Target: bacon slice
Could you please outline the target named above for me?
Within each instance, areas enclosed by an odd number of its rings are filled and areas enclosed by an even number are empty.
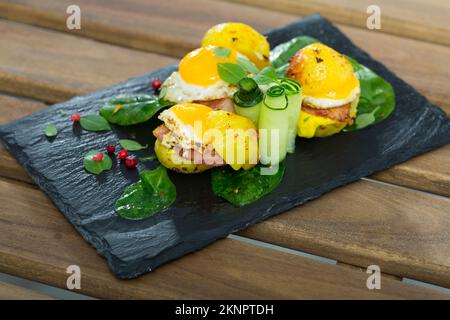
[[[308,105],[304,104],[302,106],[302,112],[305,112],[309,114],[318,116],[350,124],[354,123],[352,117],[351,119],[350,113],[351,103],[339,107],[329,108],[314,108]]]
[[[233,100],[231,98],[227,97],[228,98],[223,98],[219,99],[204,101],[193,101],[196,103],[202,104],[210,107],[216,110],[223,110],[235,113],[234,104]]]

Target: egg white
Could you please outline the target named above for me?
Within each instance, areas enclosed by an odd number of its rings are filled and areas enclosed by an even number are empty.
[[[317,98],[310,96],[304,95],[303,98],[303,102],[313,107],[320,108],[328,108],[339,107],[347,104],[350,103],[359,97],[360,93],[360,86],[356,86],[346,98],[342,99]]]
[[[161,143],[165,146],[169,148],[176,146],[180,146],[185,149],[190,149],[194,147],[194,144],[202,144],[202,138],[196,136],[193,127],[189,125],[185,125],[170,109],[166,109],[157,117],[164,122],[166,126],[171,132],[163,136]]]
[[[177,103],[200,101],[206,101],[230,97],[237,91],[236,87],[227,83],[220,79],[214,84],[206,87],[189,84],[183,80],[179,72],[173,72],[164,82],[162,91],[164,92],[163,99],[169,101]]]

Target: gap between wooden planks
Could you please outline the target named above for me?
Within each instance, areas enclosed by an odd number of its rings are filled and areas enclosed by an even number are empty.
[[[14,285],[0,282],[0,300],[53,300],[54,298],[48,295]]]
[[[132,76],[176,62],[171,58],[95,42],[91,40],[77,37],[7,21],[0,19],[0,31],[3,35],[0,39],[0,46],[9,48],[0,52],[0,90],[33,97],[44,101],[59,102],[124,80]],[[363,31],[355,29],[352,33],[353,40],[363,46],[398,73],[412,83],[431,99],[441,104],[450,113],[450,93],[446,87],[450,76],[450,69],[441,67],[446,63],[450,54],[450,48]],[[398,165],[388,170],[375,174],[373,178],[388,182],[444,195],[450,195],[450,146],[446,146]],[[16,174],[8,167],[16,165],[10,162],[7,169],[3,171],[10,175]],[[2,152],[0,156],[6,160],[10,156]]]
[[[367,19],[370,15],[366,9],[371,5],[376,5],[379,7],[381,16],[381,27],[380,31],[404,37],[446,45],[450,45],[450,3],[445,0],[379,0],[375,1],[371,0],[300,0],[279,0],[275,1],[271,0],[221,0],[252,6],[259,7],[290,14],[305,15],[313,14],[318,12],[332,21],[365,29],[367,28]]]
[[[450,249],[448,245],[450,238],[447,231],[450,227],[450,218],[446,213],[450,207],[450,199],[388,185],[382,185],[372,182],[360,181],[333,191],[317,200],[260,223],[241,232],[244,236],[345,262],[363,267],[373,264],[379,264],[384,272],[400,276],[404,276],[444,286],[450,287]],[[0,95],[0,107],[3,122],[21,115],[10,110],[42,108],[46,105],[35,101]],[[23,168],[3,149],[0,153],[0,175],[14,179],[20,179],[31,182]]]
[[[22,183],[0,179],[0,228],[5,231],[0,234],[0,269],[4,272],[46,283],[58,287],[65,288],[67,278],[66,267],[73,264],[79,265],[82,273],[81,292],[98,298],[139,298],[143,299],[160,298],[206,298],[210,299],[245,298],[257,298],[314,299],[319,298],[356,299],[397,299],[401,298],[414,299],[450,299],[448,295],[426,289],[405,284],[389,277],[382,277],[382,290],[367,290],[366,285],[367,273],[340,266],[330,265],[290,254],[280,252],[229,239],[220,240],[204,249],[176,260],[136,279],[124,282],[114,277],[108,270],[105,262],[79,235],[63,217],[42,192]]]

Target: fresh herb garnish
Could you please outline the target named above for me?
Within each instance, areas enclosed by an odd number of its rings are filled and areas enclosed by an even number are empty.
[[[214,56],[220,59],[225,59],[229,58],[230,54],[231,54],[231,50],[227,48],[220,47],[216,47],[215,49],[214,47]]]
[[[171,205],[176,200],[176,188],[168,176],[166,168],[161,165],[159,167],[153,170],[144,172],[140,174],[140,181],[137,182],[128,187],[122,195],[116,202],[115,209],[118,215],[124,218],[135,220],[144,219],[150,217]]]
[[[278,77],[276,70],[273,67],[269,66],[263,69],[253,78],[258,84],[259,85],[266,85],[277,81]]]
[[[122,139],[118,141],[122,147],[123,148],[129,151],[136,151],[140,150],[145,149],[149,146],[147,145],[142,145],[138,142],[133,140],[126,139]]]
[[[48,124],[44,131],[44,134],[48,137],[55,137],[57,135],[58,131],[56,127],[52,124]]]
[[[355,120],[355,124],[357,129],[361,129],[366,127],[371,124],[373,124],[376,120],[375,114],[379,109],[381,107],[378,107],[369,113],[364,113],[359,115]]]
[[[260,71],[253,62],[252,62],[248,59],[244,57],[238,57],[237,60],[238,65],[240,65],[247,73],[256,74]]]
[[[218,71],[220,78],[224,81],[233,85],[237,85],[241,79],[247,76],[247,72],[245,71],[243,67],[237,64],[229,63],[218,63]]]
[[[111,130],[111,128],[108,122],[106,119],[99,115],[91,114],[93,115],[86,115],[81,117],[80,120],[80,124],[83,129],[89,131],[107,131]]]
[[[69,114],[64,110],[59,110],[59,114],[62,116],[66,116]]]
[[[106,170],[110,170],[112,167],[112,161],[110,157],[106,154],[101,153],[99,150],[92,150],[87,153],[84,158],[83,161],[84,168],[89,172],[95,174],[99,174],[104,171]],[[102,154],[101,157],[98,155]]]
[[[111,123],[123,126],[127,126],[145,122],[154,116],[157,112],[166,107],[172,106],[173,103],[161,100],[157,96],[140,94],[138,95],[134,95],[115,98],[108,101],[100,110],[100,115]],[[164,86],[161,92],[163,92]]]
[[[261,175],[261,170],[262,166],[258,165],[248,171],[242,170],[236,171],[230,168],[226,167],[217,168],[213,169],[211,176],[212,189],[215,194],[225,199],[232,204],[236,206],[241,206],[249,204],[259,199],[265,195],[273,191],[281,181],[284,174],[285,168],[284,162],[280,162],[277,172],[271,175]]]

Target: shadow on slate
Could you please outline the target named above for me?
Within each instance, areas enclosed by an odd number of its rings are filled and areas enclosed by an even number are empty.
[[[446,144],[450,141],[450,121],[444,112],[429,102],[415,90],[362,50],[358,48],[326,19],[315,15],[267,33],[268,39],[272,47],[300,35],[308,35],[314,37],[372,69],[392,84],[396,94],[397,108],[388,119],[374,126],[353,133],[343,133],[324,139],[298,139],[296,153],[287,157],[285,180],[272,193],[252,204],[241,208],[234,207],[212,193],[209,172],[192,176],[169,173],[177,188],[177,200],[169,209],[147,220],[131,221],[120,218],[114,212],[114,203],[130,183],[138,180],[138,171],[125,169],[122,164],[115,162],[112,170],[97,176],[88,174],[83,170],[82,159],[87,151],[97,148],[102,149],[108,143],[118,143],[119,138],[134,137],[143,144],[153,145],[152,130],[159,121],[155,119],[143,124],[127,128],[115,127],[113,132],[101,133],[86,132],[72,127],[67,118],[59,115],[59,109],[70,113],[80,112],[84,114],[96,113],[107,100],[120,94],[152,93],[148,83],[155,77],[166,78],[177,66],[171,66],[67,102],[55,105],[17,121],[0,127],[0,135],[6,147],[22,164],[34,180],[49,196],[66,217],[90,244],[95,247],[99,254],[107,258],[111,270],[120,278],[132,278],[152,270],[162,264],[205,246],[218,239],[274,215],[290,209],[333,189],[394,165],[419,154]],[[58,136],[51,142],[42,133],[48,123],[54,124],[59,130]],[[139,170],[152,169],[158,165],[157,161],[138,164]],[[139,155],[149,155],[154,152],[150,148]]]

